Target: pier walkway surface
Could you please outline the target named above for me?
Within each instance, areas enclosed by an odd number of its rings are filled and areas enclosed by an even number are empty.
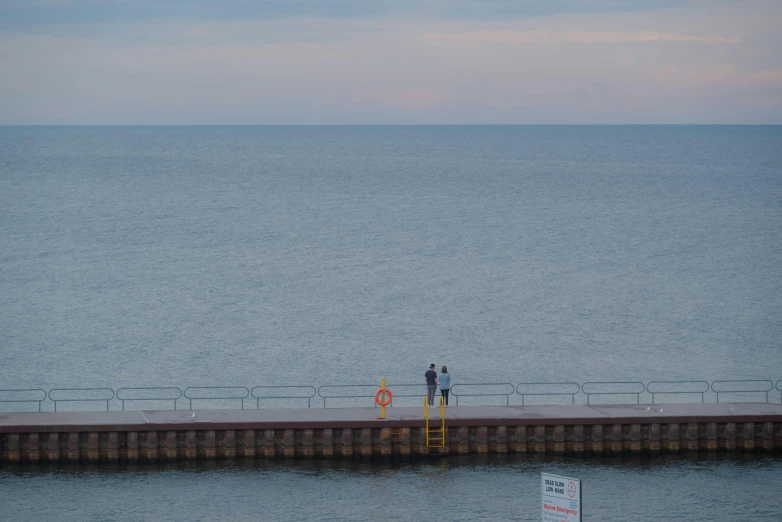
[[[359,408],[239,409],[161,411],[156,410],[0,413],[0,433],[23,432],[122,431],[132,429],[180,430],[205,429],[257,429],[371,427],[381,428],[388,425],[413,427],[421,425],[424,419],[422,407],[390,407],[386,409],[386,420],[379,420],[380,407]],[[640,423],[741,422],[782,422],[782,403],[699,403],[695,404],[500,406],[451,406],[444,411],[448,426],[513,425],[531,425]],[[429,417],[439,419],[439,408],[430,408]]]
[[[446,441],[444,448],[428,448],[422,407],[387,407],[385,420],[378,419],[380,408],[329,408],[166,411],[148,410],[86,412],[0,413],[0,463],[155,461],[192,460],[223,458],[333,458],[382,460],[421,458],[432,454],[449,455],[476,453],[526,453],[589,456],[696,451],[782,451],[782,403],[709,403],[701,404],[500,406],[455,406],[445,409]],[[429,421],[440,420],[439,408],[429,409]]]

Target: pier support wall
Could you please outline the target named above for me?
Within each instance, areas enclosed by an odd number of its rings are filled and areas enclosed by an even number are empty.
[[[599,424],[469,424],[448,423],[445,448],[434,453],[426,448],[425,427],[389,423],[379,427],[355,426],[237,429],[216,424],[206,429],[134,429],[109,428],[60,431],[38,430],[0,433],[0,465],[60,463],[141,463],[227,459],[341,459],[371,461],[411,461],[435,455],[492,454],[528,454],[588,457],[611,457],[623,455],[652,455],[697,452],[782,452],[782,422],[757,420],[752,422],[646,422]]]

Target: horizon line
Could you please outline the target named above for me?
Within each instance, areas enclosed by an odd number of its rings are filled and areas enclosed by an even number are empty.
[[[172,123],[157,123],[151,124],[139,123],[58,123],[22,124],[6,124],[0,123],[0,128],[19,127],[436,127],[481,126],[486,127],[495,126],[500,127],[523,126],[674,126],[782,126],[782,122],[777,123],[322,123],[207,123],[190,123],[186,124]]]

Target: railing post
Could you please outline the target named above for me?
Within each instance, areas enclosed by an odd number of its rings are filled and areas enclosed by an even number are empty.
[[[459,406],[459,399],[460,395],[466,397],[470,396],[474,397],[489,396],[493,397],[506,396],[506,406],[509,406],[509,397],[517,391],[514,385],[510,383],[459,383],[452,386],[450,392],[456,399],[456,405]],[[466,392],[458,393],[459,390],[465,387],[471,387],[510,387],[511,391],[509,392],[497,392],[491,391],[488,393],[479,393],[481,392],[474,393]]]
[[[579,393],[581,389],[579,384],[572,382],[565,382],[543,383],[540,382],[536,383],[521,383],[515,386],[515,393],[522,397],[522,407],[526,404],[526,395],[537,396],[563,396],[567,395],[571,396],[571,404],[575,405],[575,395]],[[553,390],[555,391],[544,391],[522,392],[521,389],[524,386],[536,386],[549,387],[553,386],[560,387]],[[572,391],[572,387],[575,387],[575,391]]]
[[[771,380],[748,379],[746,380],[733,380],[713,381],[710,386],[711,390],[716,393],[716,399],[718,404],[720,401],[720,393],[763,393],[767,404],[769,401],[769,392],[774,389],[774,384]],[[752,387],[751,383],[764,383],[762,390],[758,384],[757,389],[745,389],[739,388],[739,386]],[[728,389],[720,389],[720,385],[728,385]],[[735,385],[734,387],[730,387],[730,385]]]
[[[211,400],[241,400],[241,409],[244,409],[244,399],[250,395],[249,389],[243,386],[195,386],[193,387],[189,387],[184,390],[184,395],[189,401],[189,407],[192,411],[192,399]],[[198,393],[199,390],[222,390],[229,393],[218,394],[217,396],[210,396]],[[196,396],[187,393],[194,390]],[[244,393],[237,392],[237,390],[243,390]]]
[[[116,398],[120,400],[122,410],[125,411],[125,401],[165,401],[172,400],[175,412],[177,409],[177,400],[182,397],[182,390],[177,387],[172,387],[144,387],[122,388],[118,389],[116,393]],[[143,392],[154,392],[155,394],[151,396]]]
[[[41,412],[41,404],[48,396],[46,391],[41,389],[32,389],[27,388],[23,389],[0,389],[0,403],[21,403],[38,402],[38,412]],[[37,394],[40,392],[43,396],[43,398],[26,397],[26,394]],[[20,398],[14,398],[14,394],[18,394]],[[5,393],[11,394],[11,396],[6,398]]]
[[[109,401],[115,397],[115,393],[113,389],[109,388],[71,388],[67,389],[50,389],[47,394],[49,398],[54,404],[54,411],[57,412],[57,402],[101,402],[106,401],[106,411],[109,411]],[[58,399],[52,396],[52,392],[102,392],[104,393],[109,392],[110,396],[103,398],[89,398],[91,397],[82,398],[78,397],[74,398],[62,398]]]
[[[640,394],[647,389],[643,382],[629,381],[601,381],[599,382],[587,382],[582,385],[581,389],[587,397],[587,405],[591,404],[591,395],[636,395],[637,404],[640,404]],[[632,385],[632,388],[622,389],[619,391],[608,392],[588,391],[587,386],[590,385],[607,385],[605,386],[614,385]],[[637,390],[637,385],[640,385],[641,390]],[[638,391],[633,391],[635,389]]]

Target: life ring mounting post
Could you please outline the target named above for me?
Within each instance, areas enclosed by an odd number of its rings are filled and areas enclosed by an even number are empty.
[[[381,416],[377,419],[385,419],[385,410],[386,406],[390,406],[392,402],[393,393],[386,387],[386,379],[382,377],[380,388],[376,392],[374,397],[375,403],[381,407]]]

